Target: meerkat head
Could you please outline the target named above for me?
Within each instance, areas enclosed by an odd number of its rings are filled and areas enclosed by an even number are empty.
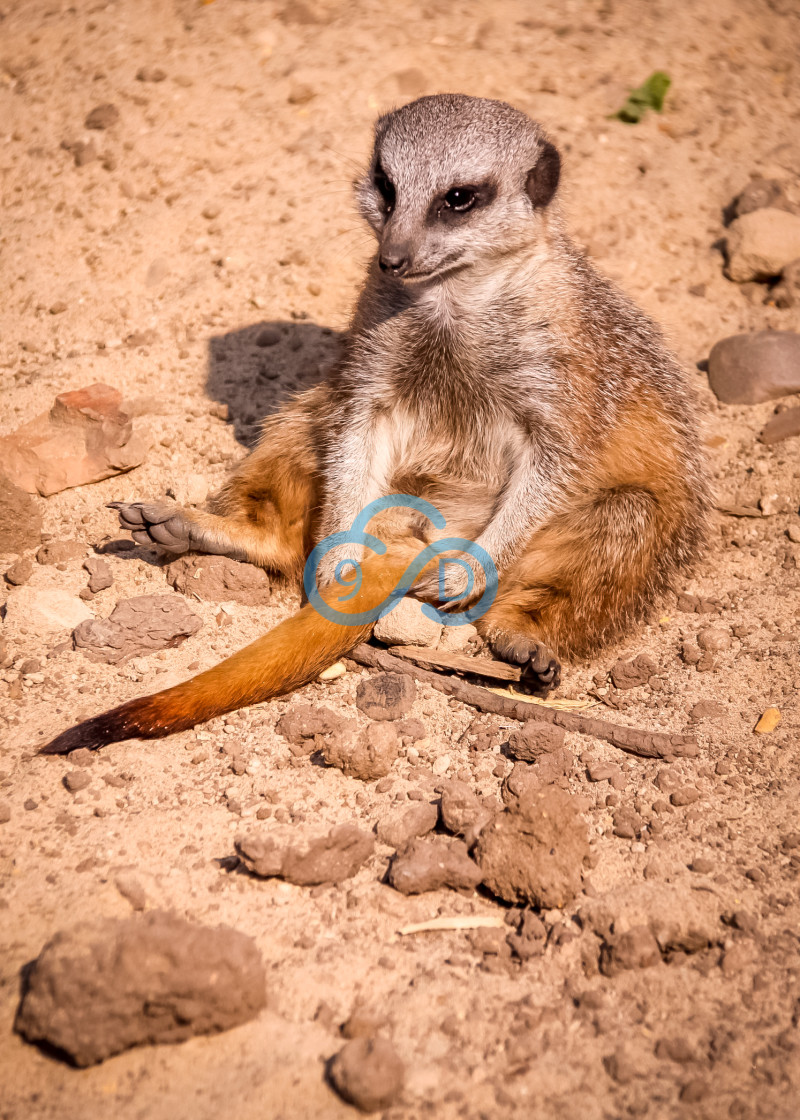
[[[561,159],[537,123],[505,103],[462,95],[425,96],[377,120],[374,148],[368,172],[356,186],[359,209],[379,240],[379,265],[384,272],[408,282],[424,282],[516,250],[536,240],[558,185]]]

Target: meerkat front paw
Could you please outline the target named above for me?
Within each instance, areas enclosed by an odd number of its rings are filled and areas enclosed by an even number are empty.
[[[561,666],[553,651],[543,643],[527,636],[504,633],[498,633],[490,639],[489,644],[497,657],[512,664],[519,665],[521,669],[521,683],[527,686],[534,695],[545,696],[561,684]]]
[[[130,531],[136,544],[153,545],[168,553],[179,555],[190,550],[208,552],[224,552],[223,548],[215,547],[208,532],[192,520],[191,515],[179,506],[170,503],[112,502],[107,506],[117,511],[122,529]]]

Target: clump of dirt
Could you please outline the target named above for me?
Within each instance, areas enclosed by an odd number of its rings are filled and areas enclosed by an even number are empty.
[[[266,1005],[265,974],[260,954],[252,939],[237,931],[223,927],[211,929],[188,922],[174,914],[154,912],[140,919],[89,921],[55,935],[27,971],[23,996],[14,1028],[30,1042],[44,1042],[68,1055],[77,1066],[90,1066],[131,1047],[151,1043],[181,1042],[197,1034],[209,1034],[229,1029],[255,1017]]]

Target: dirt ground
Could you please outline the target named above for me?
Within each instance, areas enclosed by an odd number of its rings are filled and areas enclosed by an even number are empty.
[[[0,435],[49,408],[56,393],[101,381],[119,388],[153,443],[145,464],[128,474],[37,500],[47,538],[79,541],[86,552],[58,566],[37,564],[26,587],[5,587],[9,614],[1,630],[13,660],[0,676],[0,797],[11,809],[0,831],[0,1113],[2,1118],[336,1118],[354,1114],[325,1083],[324,1062],[343,1045],[339,1027],[357,1009],[392,1040],[407,1069],[404,1093],[384,1114],[392,1120],[507,1117],[786,1120],[800,1115],[800,839],[796,815],[800,789],[800,547],[798,439],[767,448],[755,440],[775,406],[719,406],[700,367],[715,340],[746,329],[798,329],[798,311],[775,309],[722,275],[723,210],[754,174],[796,185],[800,171],[800,9],[793,0],[526,2],[427,2],[195,0],[5,0],[0,15],[0,164],[3,180]],[[487,893],[400,895],[382,880],[393,851],[382,844],[353,880],[311,889],[248,876],[234,866],[234,836],[266,806],[273,821],[325,828],[344,820],[370,828],[391,808],[435,798],[442,778],[459,777],[493,800],[512,765],[500,749],[511,725],[498,719],[493,747],[475,752],[461,737],[476,713],[422,684],[412,711],[427,732],[380,783],[359,781],[291,752],[274,723],[298,698],[352,716],[359,671],[154,744],[133,741],[102,750],[77,794],[62,784],[71,762],[35,756],[36,747],[77,719],[210,666],[291,612],[299,596],[276,581],[268,608],[192,601],[204,626],[178,648],[109,667],[63,647],[68,631],[43,633],[10,607],[23,590],[84,589],[83,558],[121,537],[107,502],[213,491],[256,436],[259,419],[332,363],[372,245],[354,213],[350,183],[369,152],[371,123],[379,110],[440,90],[506,99],[542,121],[563,152],[565,204],[575,238],[661,324],[697,389],[719,501],[786,510],[761,518],[717,517],[707,558],[682,590],[712,603],[707,615],[664,603],[662,616],[592,663],[568,667],[560,695],[579,700],[599,686],[606,702],[591,713],[648,728],[698,732],[700,755],[664,765],[571,733],[569,787],[587,799],[593,855],[582,894],[564,911],[544,911],[547,947],[522,963],[492,931],[397,935],[400,927],[437,916],[510,914]],[[140,882],[150,908],[167,908],[206,925],[227,924],[254,937],[267,965],[269,1008],[248,1025],[180,1045],[140,1048],[78,1072],[13,1034],[21,971],[56,931],[87,917],[128,917],[132,906],[115,885],[123,870]],[[599,928],[586,915],[605,907],[620,931],[654,907],[680,923],[702,909],[714,934],[691,952],[674,948],[647,968],[602,969]],[[110,550],[114,584],[88,604],[98,618],[129,596],[172,593],[154,551]],[[665,111],[633,127],[607,118],[653,69],[673,77]],[[645,652],[658,666],[647,684],[622,692],[604,680],[615,660]],[[682,652],[707,627],[723,631],[722,646],[699,670]],[[110,102],[120,119],[102,132],[83,129],[87,112]],[[752,730],[767,706],[779,707],[783,722],[769,735]],[[721,703],[724,715],[692,721],[689,713],[701,699]],[[97,156],[78,166],[71,145],[92,140]],[[282,332],[276,347],[253,345],[265,325]],[[612,764],[615,780],[589,781],[588,767]],[[614,831],[624,809],[635,823],[627,838]],[[163,80],[136,80],[141,67],[163,70]]]

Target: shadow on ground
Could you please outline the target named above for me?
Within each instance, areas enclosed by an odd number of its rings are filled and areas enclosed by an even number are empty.
[[[273,413],[290,397],[319,383],[340,355],[344,334],[308,321],[296,321],[264,321],[212,338],[209,347],[206,390],[210,398],[228,406],[238,442],[252,448],[258,437],[261,421]]]

